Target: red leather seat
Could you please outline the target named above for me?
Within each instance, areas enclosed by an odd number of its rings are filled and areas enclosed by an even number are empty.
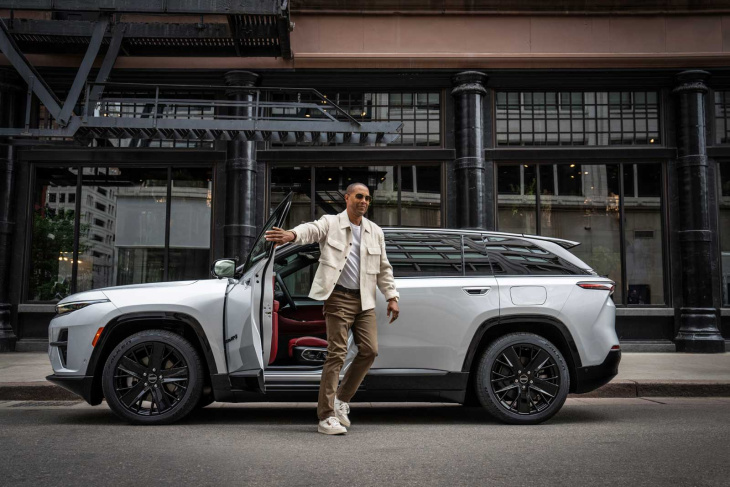
[[[323,339],[314,337],[308,337],[304,337],[294,338],[289,341],[288,350],[289,356],[293,358],[294,352],[294,347],[299,346],[319,347],[326,348],[327,346],[327,341]]]

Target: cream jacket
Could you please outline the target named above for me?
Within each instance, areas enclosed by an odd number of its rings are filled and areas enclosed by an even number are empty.
[[[297,235],[294,244],[302,245],[318,242],[320,246],[320,254],[319,263],[309,295],[313,300],[324,301],[329,297],[337,282],[344,267],[345,260],[351,250],[352,232],[346,210],[336,215],[325,215],[316,221],[299,225],[292,229]],[[362,310],[375,308],[375,290],[376,284],[387,300],[399,296],[395,284],[392,267],[387,258],[383,231],[379,226],[363,217],[361,224],[360,269],[360,289]]]

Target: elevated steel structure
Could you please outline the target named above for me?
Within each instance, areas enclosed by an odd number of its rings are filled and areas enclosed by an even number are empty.
[[[246,87],[247,96],[234,99],[225,99],[232,86],[111,84],[107,81],[119,53],[167,55],[190,55],[211,49],[217,54],[292,56],[288,41],[289,23],[288,2],[279,0],[183,0],[19,1],[0,0],[0,9],[44,10],[58,15],[53,20],[37,20],[12,16],[0,20],[0,49],[28,85],[25,124],[21,127],[0,127],[0,137],[31,138],[74,138],[82,141],[115,138],[211,141],[215,140],[262,141],[304,144],[341,144],[388,143],[398,137],[401,123],[359,121],[314,90],[303,88],[285,90],[313,93],[316,103],[271,102],[268,95],[285,88]],[[67,51],[67,46],[75,46],[85,54],[63,103],[24,54],[26,48],[33,52]],[[146,22],[147,16],[125,16],[133,21],[119,21],[125,14],[200,14],[200,23]],[[31,127],[31,101],[35,94],[52,120],[40,127]],[[104,58],[94,80],[87,79],[97,57],[105,46]],[[228,18],[227,22],[202,23],[206,14],[218,18]],[[75,12],[87,15],[86,20],[68,15]],[[180,90],[186,91],[186,97],[177,96]],[[103,92],[113,87],[112,95]]]

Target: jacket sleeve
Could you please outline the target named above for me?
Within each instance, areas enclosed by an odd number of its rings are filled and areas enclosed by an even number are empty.
[[[380,241],[381,252],[380,271],[377,276],[377,286],[384,295],[386,300],[388,300],[394,297],[399,297],[399,293],[396,289],[392,266],[389,262],[387,258],[385,246],[385,241],[383,233],[380,231],[378,237]]]
[[[324,215],[317,221],[300,224],[292,229],[297,235],[294,244],[303,245],[317,242],[321,242],[325,239],[329,229],[329,220],[328,215]]]

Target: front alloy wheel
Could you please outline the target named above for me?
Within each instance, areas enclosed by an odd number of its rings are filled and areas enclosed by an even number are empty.
[[[477,374],[477,395],[482,405],[496,418],[511,424],[537,424],[550,418],[562,407],[568,395],[570,378],[566,363],[561,353],[552,343],[540,336],[529,333],[514,333],[499,338],[488,347],[481,359]]]
[[[102,383],[105,397],[112,411],[123,419],[136,424],[165,424],[179,420],[193,409],[200,400],[202,388],[202,368],[198,354],[192,345],[181,336],[168,331],[158,330],[148,330],[133,335],[126,339],[113,350],[106,363]]]

